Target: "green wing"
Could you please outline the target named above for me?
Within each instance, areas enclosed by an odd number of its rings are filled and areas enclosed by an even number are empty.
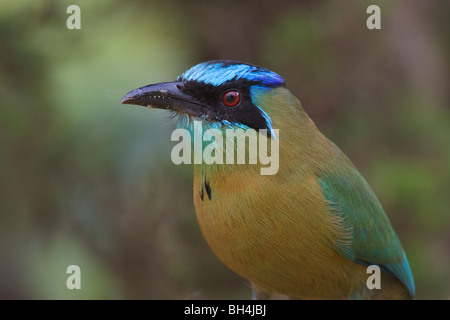
[[[403,250],[400,242],[378,200],[368,184],[356,169],[352,168],[349,172],[338,176],[334,175],[324,174],[318,178],[324,195],[329,202],[332,213],[338,215],[346,232],[341,239],[337,239],[336,250],[345,257],[363,265],[377,264],[382,271],[399,279],[405,286],[413,297],[415,290],[414,282],[408,261]]]

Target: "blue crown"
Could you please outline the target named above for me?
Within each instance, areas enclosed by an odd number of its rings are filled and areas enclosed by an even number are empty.
[[[262,85],[272,87],[285,86],[285,81],[281,76],[269,70],[259,67],[241,62],[222,60],[215,60],[213,61],[203,62],[192,67],[181,75],[178,79],[180,81],[195,81],[218,86],[230,81],[234,81],[242,79]]]

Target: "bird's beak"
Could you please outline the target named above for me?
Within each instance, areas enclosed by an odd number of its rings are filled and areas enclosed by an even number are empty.
[[[162,83],[152,84],[135,89],[126,94],[121,100],[121,104],[126,104],[146,106],[146,107],[163,109],[190,114],[194,116],[201,116],[205,110],[205,106],[204,106],[189,95],[180,90],[182,83],[180,82],[166,82]]]

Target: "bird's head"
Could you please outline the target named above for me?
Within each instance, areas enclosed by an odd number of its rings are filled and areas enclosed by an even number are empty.
[[[177,81],[152,84],[135,89],[123,97],[121,104],[131,104],[170,110],[178,116],[179,126],[190,129],[194,120],[201,120],[207,127],[220,129],[231,128],[253,129],[257,130],[266,129],[269,137],[274,137],[270,108],[275,102],[271,101],[272,91],[285,85],[284,79],[276,73],[257,66],[241,62],[222,60],[214,60],[195,65],[178,77]]]

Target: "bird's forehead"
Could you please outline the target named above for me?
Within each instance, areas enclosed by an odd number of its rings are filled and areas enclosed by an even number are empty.
[[[269,70],[255,66],[239,62],[218,60],[216,61],[211,61],[198,64],[192,67],[180,76],[178,80],[201,82],[218,86],[232,80],[234,81],[243,79],[252,82],[257,82],[263,85],[274,87],[285,85],[284,79],[279,75]]]

